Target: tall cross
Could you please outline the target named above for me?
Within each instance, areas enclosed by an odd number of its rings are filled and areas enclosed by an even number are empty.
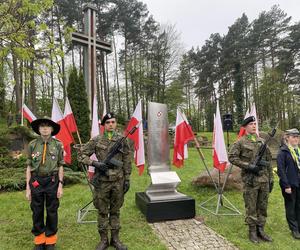
[[[103,51],[107,53],[112,53],[112,47],[111,43],[100,40],[96,38],[96,13],[97,9],[93,6],[89,4],[85,5],[83,10],[84,12],[84,33],[72,32],[72,43],[78,44],[84,46],[84,55],[83,60],[84,76],[88,98],[90,113],[92,115],[93,105],[93,97],[96,93],[96,50]]]

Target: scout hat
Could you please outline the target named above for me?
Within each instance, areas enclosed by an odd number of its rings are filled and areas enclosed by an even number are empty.
[[[39,127],[40,125],[44,123],[47,124],[53,128],[53,130],[51,134],[53,136],[57,134],[60,130],[60,125],[56,123],[49,118],[48,117],[44,117],[44,118],[37,119],[31,122],[31,126],[35,133],[39,134],[40,136]]]
[[[300,134],[298,129],[294,128],[287,130],[285,132],[286,135],[299,135]]]
[[[255,117],[254,116],[250,116],[246,118],[245,118],[242,123],[241,126],[245,127],[246,126],[250,123],[256,121]]]
[[[101,122],[102,127],[103,126],[107,120],[114,118],[115,118],[115,117],[114,113],[110,112],[108,112],[103,118]]]

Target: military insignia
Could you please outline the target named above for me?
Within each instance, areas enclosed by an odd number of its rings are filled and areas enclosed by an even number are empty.
[[[157,113],[157,117],[160,117],[162,114],[162,112],[160,111]]]

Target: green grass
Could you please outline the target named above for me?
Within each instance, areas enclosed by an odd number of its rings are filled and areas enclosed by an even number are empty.
[[[205,169],[199,158],[195,149],[189,149],[189,158],[182,169],[171,168],[178,173],[182,181],[178,190],[196,199],[196,208],[197,216],[203,217],[207,225],[226,238],[241,249],[300,249],[300,244],[291,237],[285,217],[283,202],[277,182],[269,200],[269,205],[268,210],[269,216],[267,221],[266,230],[274,239],[274,243],[262,243],[255,245],[249,242],[247,238],[247,228],[244,223],[244,216],[215,216],[210,214],[199,208],[199,204],[215,194],[213,188],[208,188],[196,187],[191,184],[192,179]],[[92,199],[87,185],[78,184],[64,188],[64,193],[59,210],[59,240],[57,246],[59,250],[79,249],[83,250],[88,249],[94,249],[99,239],[96,224],[79,224],[76,222],[78,209]],[[6,250],[25,249],[31,249],[33,245],[31,231],[31,211],[29,207],[29,203],[25,200],[25,196],[24,192],[0,193],[0,249]],[[135,206],[135,192],[144,191],[150,183],[149,175],[145,174],[139,177],[135,168],[131,179],[132,184],[130,190],[126,196],[125,202],[121,212],[121,220],[122,224],[121,237],[124,242],[132,249],[140,250],[145,249],[166,249],[147,223],[144,217]],[[244,206],[242,198],[242,193],[237,191],[226,191],[225,195],[238,209],[244,213]],[[203,150],[206,156],[208,164],[211,165],[211,149]],[[89,215],[95,218],[95,214]]]

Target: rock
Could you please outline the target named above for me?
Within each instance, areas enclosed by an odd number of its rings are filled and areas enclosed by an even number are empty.
[[[233,189],[242,190],[243,186],[241,178],[241,169],[235,166],[233,166],[231,172],[228,177],[225,189]],[[283,131],[278,131],[275,136],[275,137],[270,140],[269,144],[268,144],[271,152],[273,161],[272,166],[276,166],[276,161],[275,161],[277,156],[278,150],[282,142]],[[213,187],[213,184],[206,170],[192,180],[192,183],[197,186],[206,186]],[[212,177],[216,183],[218,182],[219,174],[218,175],[218,170],[214,168],[213,168],[209,170]],[[224,173],[223,172],[220,176],[220,182],[222,186],[225,180],[228,170],[229,172],[229,168],[227,168]],[[264,132],[260,132],[260,136],[265,139],[266,139],[268,135]]]
[[[241,172],[240,168],[236,167],[232,167],[231,172],[228,177],[225,189],[233,189],[242,190],[243,184],[242,186],[241,177]],[[192,180],[192,184],[196,185],[197,186],[205,186],[214,187],[214,186],[206,170],[205,171],[201,173],[198,177],[196,177]],[[218,170],[214,168],[213,168],[209,170],[209,171],[213,179],[216,183],[218,183],[219,175]],[[229,170],[229,168],[228,168],[224,171],[225,172],[220,174],[220,182],[222,186]]]

